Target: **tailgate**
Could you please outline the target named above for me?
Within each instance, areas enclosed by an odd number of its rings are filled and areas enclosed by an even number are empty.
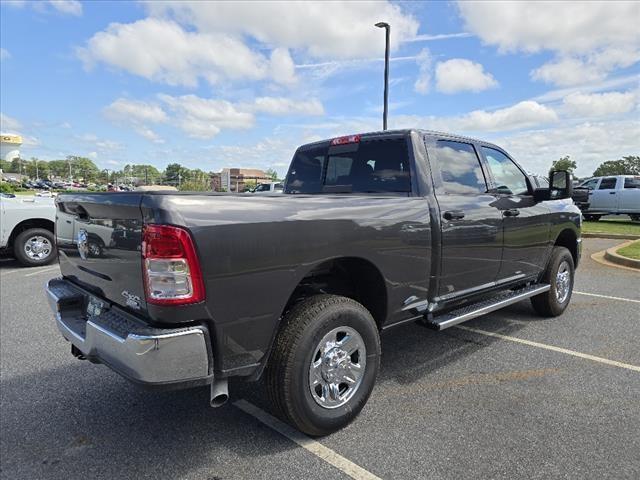
[[[142,197],[142,193],[90,193],[60,195],[57,200],[56,239],[59,251],[60,268],[63,276],[82,287],[109,301],[138,312],[145,312],[146,308],[141,263],[141,235],[143,222],[140,205]]]

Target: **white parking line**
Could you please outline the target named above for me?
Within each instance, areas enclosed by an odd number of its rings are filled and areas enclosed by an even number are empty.
[[[476,333],[487,336],[535,347],[553,351],[605,364],[638,372],[640,372],[640,366],[633,365],[620,362],[575,351],[563,348],[523,339],[504,335],[475,328],[457,325],[455,328]]]
[[[46,268],[35,272],[28,273],[24,276],[27,277],[28,277],[44,273],[48,273],[56,270],[59,268],[56,264],[56,266]]]
[[[358,480],[381,480],[380,478],[347,459],[316,441],[310,438],[245,400],[241,399],[232,404],[297,444],[303,448],[341,471],[352,478]]]
[[[598,294],[583,292],[574,290],[573,293],[583,295],[596,297],[614,300],[632,302],[636,303],[640,303],[640,300],[632,299],[621,297],[610,296]]]

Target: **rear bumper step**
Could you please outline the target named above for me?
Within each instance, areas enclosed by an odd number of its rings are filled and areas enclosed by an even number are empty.
[[[130,380],[148,386],[189,386],[212,383],[212,360],[208,329],[205,325],[166,329],[150,327],[126,312],[112,305],[96,315],[88,315],[87,302],[91,295],[64,279],[51,279],[46,288],[50,305],[55,314],[57,325],[64,338],[73,344],[72,352],[76,357],[98,363],[103,363]]]
[[[550,290],[550,285],[546,284],[539,284],[530,286],[507,292],[501,295],[451,311],[443,315],[425,321],[427,326],[436,330],[442,330],[497,310],[520,301],[546,292]]]

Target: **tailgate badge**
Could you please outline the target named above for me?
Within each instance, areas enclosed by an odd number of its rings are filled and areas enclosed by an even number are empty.
[[[137,309],[138,310],[141,308],[140,303],[141,305],[141,300],[139,296],[132,294],[126,290],[122,292],[122,296],[126,299],[126,305],[131,308]]]
[[[77,246],[80,256],[83,260],[87,259],[89,252],[88,238],[87,231],[83,229],[79,229],[77,236]]]

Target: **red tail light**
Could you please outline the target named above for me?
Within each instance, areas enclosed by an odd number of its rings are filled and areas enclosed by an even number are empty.
[[[146,225],[143,230],[142,246],[143,268],[143,273],[147,303],[161,305],[180,305],[197,303],[205,300],[205,291],[199,262],[191,236],[187,230],[178,227],[162,225]]]
[[[360,136],[359,134],[357,135],[353,135],[334,138],[331,142],[332,146],[348,144],[353,143],[359,143],[360,141]]]

